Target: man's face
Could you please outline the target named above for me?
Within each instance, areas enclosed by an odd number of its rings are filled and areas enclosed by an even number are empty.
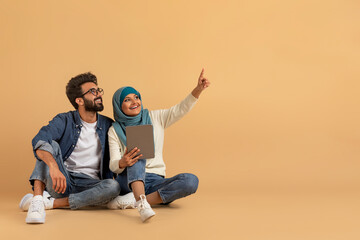
[[[94,95],[90,90],[89,92],[90,89],[94,90],[95,89],[96,90],[99,88],[98,87],[95,83],[89,82],[88,82],[81,85],[82,89],[82,92],[85,93],[83,97],[85,110],[91,112],[95,112],[102,111],[104,108],[102,101],[102,94],[97,91],[95,91],[96,93],[96,95]]]

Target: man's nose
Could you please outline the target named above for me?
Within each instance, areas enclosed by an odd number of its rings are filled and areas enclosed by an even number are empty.
[[[98,90],[96,90],[96,97],[101,96],[102,96],[102,93]]]

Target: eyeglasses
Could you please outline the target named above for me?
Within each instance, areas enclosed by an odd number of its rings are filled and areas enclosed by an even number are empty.
[[[92,88],[90,89],[81,95],[80,97],[82,97],[88,93],[91,92],[94,96],[98,96],[97,95],[99,92],[102,96],[104,94],[104,90],[102,88],[94,89],[96,88]]]

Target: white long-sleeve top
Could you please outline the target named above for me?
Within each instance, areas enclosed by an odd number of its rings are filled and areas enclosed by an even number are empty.
[[[164,130],[171,125],[183,117],[187,113],[189,112],[196,103],[198,99],[191,94],[189,94],[183,101],[176,105],[168,109],[156,110],[150,111],[149,113],[153,126],[154,139],[155,151],[155,157],[150,159],[146,159],[146,172],[150,173],[154,173],[165,177],[165,173],[166,167],[163,158]],[[126,146],[120,141],[113,126],[109,128],[108,135],[109,139],[110,161],[110,170],[118,174],[122,172],[126,168],[119,168],[119,162],[124,154]]]

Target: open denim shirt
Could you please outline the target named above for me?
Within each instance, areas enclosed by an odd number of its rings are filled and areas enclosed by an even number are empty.
[[[42,127],[36,136],[33,138],[32,143],[34,153],[36,158],[39,159],[35,152],[38,149],[44,150],[54,154],[51,145],[51,141],[56,141],[59,145],[61,150],[63,161],[64,161],[70,156],[76,145],[79,138],[82,125],[78,111],[70,111],[66,113],[61,113],[57,115],[50,121],[48,125]],[[100,140],[102,151],[102,157],[100,165],[100,179],[104,179],[113,178],[114,174],[109,170],[109,162],[110,158],[109,153],[108,137],[107,133],[112,124],[113,120],[103,115],[97,114],[97,126],[96,131]]]

